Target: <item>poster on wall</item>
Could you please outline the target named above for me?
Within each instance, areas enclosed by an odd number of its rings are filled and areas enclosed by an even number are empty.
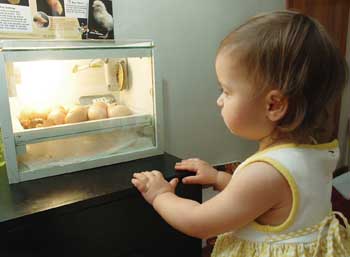
[[[53,39],[114,39],[114,22],[112,0],[0,0],[0,38],[30,38]]]

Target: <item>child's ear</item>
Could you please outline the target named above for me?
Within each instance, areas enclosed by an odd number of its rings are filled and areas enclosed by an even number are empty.
[[[266,115],[269,120],[275,122],[280,120],[286,115],[288,108],[288,99],[278,90],[270,90],[272,91],[268,92],[265,98],[266,106]]]

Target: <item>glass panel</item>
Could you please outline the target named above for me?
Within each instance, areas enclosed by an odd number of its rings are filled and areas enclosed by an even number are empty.
[[[152,57],[132,57],[130,58],[114,58],[34,61],[8,62],[6,66],[8,89],[13,131],[15,136],[18,163],[21,171],[30,170],[92,160],[129,152],[133,152],[156,146],[155,142],[154,113],[154,101],[153,96],[154,86]]]
[[[154,130],[153,126],[142,126],[140,127],[115,129],[109,132],[91,134],[49,141],[26,145],[26,148],[24,153],[18,156],[18,161],[19,171],[22,172],[67,165],[69,164],[80,163],[87,161],[91,161],[123,153],[131,153],[137,151],[148,149],[155,146],[154,137]]]

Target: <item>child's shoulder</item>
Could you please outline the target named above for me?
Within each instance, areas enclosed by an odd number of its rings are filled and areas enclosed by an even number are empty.
[[[233,175],[230,185],[233,191],[233,187],[238,191],[242,201],[246,206],[249,204],[254,204],[254,213],[257,214],[253,219],[262,224],[271,225],[280,225],[288,218],[292,205],[292,190],[289,182],[283,174],[273,166],[270,164],[262,161],[258,161],[249,164],[240,169],[237,173]]]
[[[233,175],[232,180],[231,186],[241,188],[249,197],[249,191],[252,196],[256,197],[256,200],[266,201],[273,205],[278,205],[282,202],[284,202],[286,197],[290,194],[290,189],[289,184],[285,177],[273,166],[268,163],[262,161],[258,161],[249,164],[241,168],[238,172]]]
[[[268,186],[273,186],[273,191],[280,189],[283,190],[287,188],[288,190],[288,184],[285,178],[277,168],[270,164],[266,162],[262,161],[257,161],[248,164],[238,170],[240,171],[236,173],[233,178],[242,182],[248,184],[253,187],[260,187],[266,190]]]

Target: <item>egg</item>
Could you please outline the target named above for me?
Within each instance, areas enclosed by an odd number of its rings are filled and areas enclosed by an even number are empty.
[[[48,127],[56,125],[52,120],[44,120],[43,123],[43,127]]]
[[[50,112],[47,118],[47,119],[52,121],[54,125],[58,125],[63,124],[65,123],[65,119],[66,115],[64,111],[62,109],[58,108]]]
[[[79,122],[86,121],[88,120],[87,109],[85,106],[75,106],[70,109],[65,118],[65,123],[75,123]]]
[[[97,102],[99,103],[95,103],[89,107],[88,112],[88,119],[90,120],[94,120],[103,119],[107,118],[107,105],[101,102]]]
[[[67,114],[67,111],[63,106],[59,105],[60,106],[56,106],[52,108],[51,112],[56,111],[60,111],[66,114]]]
[[[37,128],[46,127],[54,126],[55,125],[53,121],[51,120],[43,120],[43,121],[42,123],[38,123],[35,127]]]
[[[101,107],[102,108],[107,109],[108,105],[106,103],[102,102],[96,102],[92,104],[94,105],[93,106]]]
[[[108,117],[114,117],[127,116],[132,114],[131,110],[127,107],[128,106],[123,105],[112,104],[108,106]]]

